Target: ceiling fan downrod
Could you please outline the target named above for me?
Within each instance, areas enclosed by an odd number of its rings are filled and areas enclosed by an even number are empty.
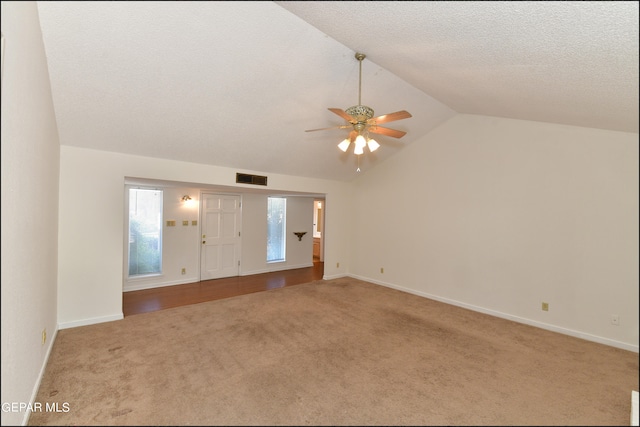
[[[355,57],[359,62],[359,90],[358,101],[358,105],[361,105],[361,91],[362,71],[362,62],[366,57],[366,55],[361,53],[357,53],[356,52]]]
[[[359,84],[358,105],[350,107],[344,111],[358,121],[356,122],[362,123],[363,127],[367,120],[371,119],[374,115],[374,110],[367,106],[361,105],[361,97],[362,75],[362,60],[367,56],[362,53],[356,53],[355,57],[359,62]],[[359,132],[362,129],[358,129]]]

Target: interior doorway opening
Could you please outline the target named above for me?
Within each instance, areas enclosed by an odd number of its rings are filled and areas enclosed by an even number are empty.
[[[324,262],[324,223],[325,201],[324,199],[314,199],[313,234],[313,262]]]

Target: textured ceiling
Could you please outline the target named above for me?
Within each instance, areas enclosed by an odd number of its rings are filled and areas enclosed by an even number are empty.
[[[360,156],[362,170],[370,168],[423,136],[456,113],[469,113],[638,133],[638,1],[597,2],[222,2],[186,1],[38,2],[61,144],[223,166],[245,170],[349,181],[356,176],[356,155],[339,152],[335,145],[346,136],[347,130],[303,131],[345,124],[329,107],[345,109],[358,103],[358,65],[354,52],[366,53],[362,66],[362,103],[373,108],[378,115],[407,109],[414,117],[384,125],[408,133],[401,139],[379,136],[380,150]]]

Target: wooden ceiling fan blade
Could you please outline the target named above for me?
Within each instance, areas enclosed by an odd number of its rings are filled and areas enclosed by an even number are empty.
[[[393,129],[386,128],[378,126],[373,126],[369,128],[369,132],[372,133],[380,134],[396,138],[400,138],[404,136],[406,132]]]
[[[328,110],[341,117],[345,120],[349,122],[354,122],[354,118],[348,114],[343,110],[338,108],[328,108]]]
[[[368,122],[378,124],[387,123],[393,121],[404,119],[412,117],[410,113],[404,110],[396,112],[379,116],[368,120]]]
[[[339,125],[341,126],[337,126],[324,128],[315,129],[305,130],[305,132],[310,132],[335,129],[341,129],[350,128],[353,126],[351,125]]]

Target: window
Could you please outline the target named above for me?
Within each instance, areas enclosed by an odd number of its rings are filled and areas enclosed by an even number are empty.
[[[162,220],[163,194],[162,190],[151,189],[129,188],[129,246],[128,255],[129,277],[162,273]]]
[[[267,224],[267,262],[274,262],[285,261],[286,221],[286,198],[272,197],[268,197]]]

